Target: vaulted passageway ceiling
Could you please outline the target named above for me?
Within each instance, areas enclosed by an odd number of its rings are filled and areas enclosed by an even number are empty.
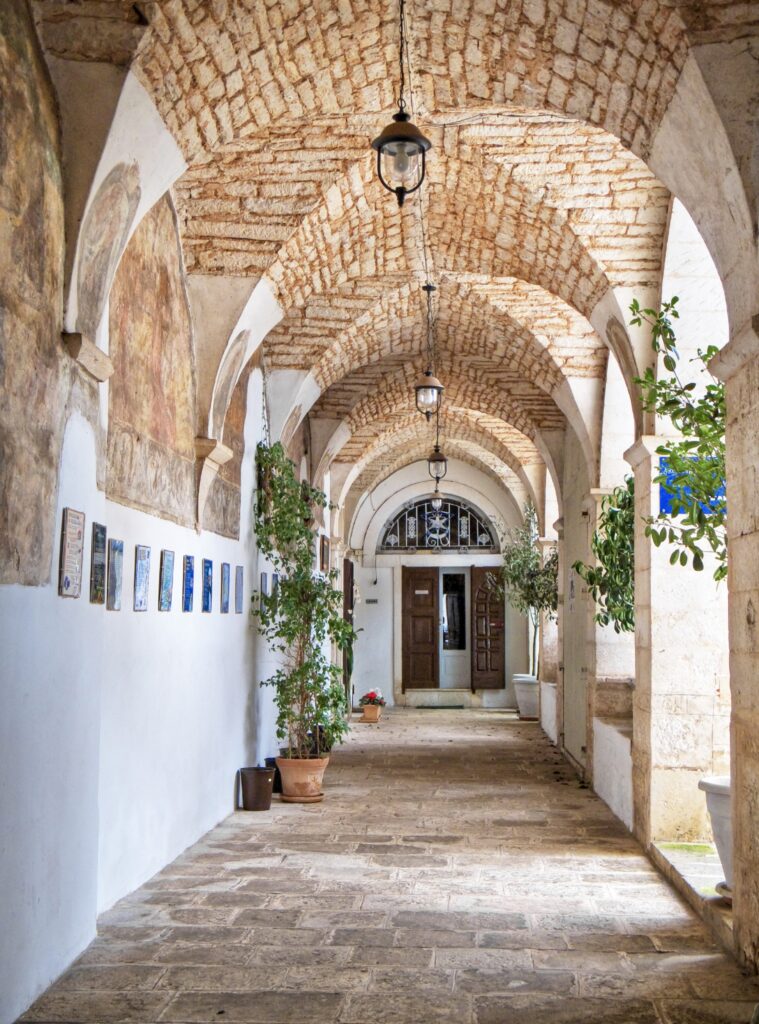
[[[544,434],[575,430],[594,478],[600,442],[600,408],[610,345],[629,383],[640,363],[622,326],[631,293],[656,300],[671,196],[645,164],[694,40],[729,39],[753,22],[746,5],[645,0],[466,0],[453,4],[414,0],[407,7],[415,118],[434,143],[424,190],[400,210],[378,184],[369,143],[393,109],[397,86],[397,7],[394,0],[285,0],[274,5],[252,0],[77,3],[35,0],[35,14],[48,53],[72,60],[109,60],[131,68],[154,101],[190,166],[173,188],[188,273],[268,282],[284,316],[263,343],[266,368],[301,371],[314,385],[299,415],[343,423],[341,446],[327,455],[356,463],[354,487],[366,457],[394,461],[410,439],[399,426],[410,413],[411,383],[425,364],[425,306],[420,286],[429,277],[439,286],[435,301],[438,368],[447,389],[446,445],[481,442],[466,434],[472,413],[488,424],[482,450],[494,458],[490,445],[503,443],[521,468],[545,457]]]
[[[518,492],[530,495],[537,506],[542,493],[538,495],[528,473],[531,466],[533,479],[544,479],[545,472],[543,462],[532,447],[504,421],[472,409],[460,408],[447,404],[440,418],[441,445],[446,452],[460,457],[463,452],[480,467],[487,466],[502,480],[518,485]],[[413,410],[360,427],[340,453],[334,465],[351,469],[344,475],[343,495],[356,491],[357,480],[370,481],[372,489],[389,473],[403,465],[427,458],[435,439],[433,429]]]

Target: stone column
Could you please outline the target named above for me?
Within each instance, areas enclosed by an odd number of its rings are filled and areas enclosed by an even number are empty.
[[[558,742],[560,731],[558,716],[559,637],[557,610],[556,616],[552,617],[547,613],[542,614],[540,625],[539,648],[540,721],[544,730],[553,742]],[[558,550],[558,540],[541,538],[537,541],[541,555],[541,564],[544,565],[553,550]]]
[[[729,554],[729,579],[730,678],[732,702],[731,735],[731,781],[734,873],[733,900],[734,930],[737,953],[743,962],[759,970],[759,677],[756,670],[759,665],[759,447],[759,359],[755,337],[741,357],[739,345],[734,342],[720,353],[712,367],[726,382],[727,412],[727,486]],[[759,334],[759,322],[754,330]]]
[[[617,633],[612,625],[606,626],[599,625],[595,619],[597,608],[594,601],[588,595],[587,682],[588,726],[587,731],[587,779],[592,782],[594,771],[593,751],[594,741],[594,718],[623,718],[631,716],[631,706],[635,669],[635,647],[633,634]],[[611,488],[592,488],[585,503],[588,522],[588,551],[592,551],[591,542],[598,527],[603,500],[611,493]],[[583,593],[588,593],[587,587],[581,583]],[[590,562],[596,564],[591,553]]]
[[[710,837],[703,794],[698,788],[699,778],[726,768],[725,729],[729,713],[726,698],[728,676],[726,635],[727,589],[714,584],[708,559],[703,573],[669,564],[671,546],[655,547],[645,535],[645,518],[659,511],[659,489],[652,481],[658,470],[657,437],[644,435],[624,454],[635,473],[636,524],[635,529],[635,688],[633,702],[633,777],[634,833],[645,846],[656,840],[696,840]]]
[[[539,650],[540,678],[544,681],[553,683],[557,681],[559,657],[558,626],[557,616],[551,617],[547,614],[542,617],[540,627]],[[558,540],[541,538],[537,541],[541,554],[541,564],[544,565],[553,550],[558,550]]]
[[[564,640],[565,570],[565,556],[563,546],[563,518],[559,518],[553,525],[557,535],[557,546],[559,553],[558,598],[556,630],[557,652],[558,658],[556,668],[556,731],[558,749],[563,749],[564,729],[564,666],[563,662]]]

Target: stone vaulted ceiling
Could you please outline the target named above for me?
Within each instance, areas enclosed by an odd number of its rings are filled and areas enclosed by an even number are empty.
[[[414,118],[433,142],[425,185],[401,210],[377,182],[369,143],[390,117],[397,92],[398,4],[390,0],[161,0],[62,3],[36,0],[35,11],[44,45],[54,56],[129,64],[152,98],[190,165],[173,189],[188,273],[268,281],[285,315],[264,341],[267,371],[296,370],[312,378],[320,395],[309,416],[343,425],[341,442],[328,456],[355,467],[353,488],[374,486],[386,473],[427,453],[433,432],[413,408],[412,382],[425,365],[425,306],[420,286],[428,276],[438,285],[435,301],[438,370],[446,387],[443,438],[452,452],[513,483],[523,467],[543,461],[546,435],[569,429],[597,437],[597,424],[575,396],[603,393],[610,339],[595,314],[601,302],[658,293],[670,196],[644,162],[694,40],[734,37],[755,19],[757,5],[646,0],[407,0]]]

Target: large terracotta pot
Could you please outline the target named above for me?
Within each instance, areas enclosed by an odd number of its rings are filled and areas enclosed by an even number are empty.
[[[377,723],[381,717],[382,709],[382,705],[377,705],[367,704],[362,707],[363,714],[360,721],[366,722]]]
[[[323,800],[324,794],[322,790],[323,777],[329,761],[329,756],[321,758],[277,758],[276,763],[281,775],[282,783],[282,792],[281,799],[286,802],[294,802],[311,803]]]
[[[539,684],[537,678],[530,674],[513,674],[513,679],[520,719],[529,720],[537,720],[539,716]]]
[[[730,776],[705,777],[699,781],[698,786],[706,795],[707,809],[709,814],[715,842],[725,876],[725,882],[730,891],[733,887],[733,856],[730,781]]]

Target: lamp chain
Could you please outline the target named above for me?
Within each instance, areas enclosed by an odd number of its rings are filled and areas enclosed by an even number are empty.
[[[404,62],[407,48],[406,36],[405,13],[405,0],[399,0],[399,32],[400,36],[399,59],[400,81],[400,91],[398,103],[400,110],[405,110],[406,104],[404,95],[405,91],[405,66]]]

